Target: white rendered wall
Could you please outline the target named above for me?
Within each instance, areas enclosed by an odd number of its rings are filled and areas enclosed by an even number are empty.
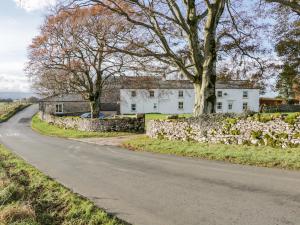
[[[121,114],[146,113],[178,114],[188,113],[192,113],[193,109],[194,101],[194,89],[151,89],[151,91],[154,91],[154,97],[150,97],[149,90],[143,89],[120,89],[120,110]],[[248,109],[255,111],[259,110],[259,89],[216,89],[216,95],[218,91],[222,91],[222,97],[217,97],[217,102],[222,102],[222,109],[220,110],[216,109],[217,112],[234,112],[239,113],[243,112],[243,102],[248,102]],[[243,98],[243,91],[248,91],[248,98]],[[183,102],[183,109],[178,109],[178,102]],[[131,105],[136,103],[136,110],[134,111],[131,110]],[[233,108],[230,111],[228,108],[228,103],[232,103]],[[131,93],[132,91],[136,91],[136,96],[132,98]],[[183,97],[179,97],[179,90],[183,91]],[[155,103],[157,107],[155,110],[154,105]]]
[[[216,109],[216,112],[229,112],[242,113],[243,111],[243,103],[247,103],[248,105],[248,109],[252,111],[258,112],[259,110],[259,90],[257,89],[217,89],[216,92],[216,96],[218,91],[222,91],[222,97],[217,97],[217,102],[222,102],[222,110],[220,110]],[[248,93],[248,97],[246,98],[243,97],[243,92],[245,91],[249,92]],[[228,107],[229,103],[233,103],[232,104],[233,107],[231,111]]]

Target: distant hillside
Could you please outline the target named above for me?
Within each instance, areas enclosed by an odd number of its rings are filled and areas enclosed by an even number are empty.
[[[0,99],[3,99],[10,98],[14,100],[17,99],[27,98],[35,95],[35,94],[27,92],[0,92]]]

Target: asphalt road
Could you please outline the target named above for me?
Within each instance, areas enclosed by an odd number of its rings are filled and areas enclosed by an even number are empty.
[[[278,224],[300,225],[300,172],[243,166],[217,162],[146,153],[138,153],[111,146],[101,146],[64,139],[42,136],[32,131],[30,127],[30,117],[37,111],[37,106],[32,106],[19,113],[7,122],[0,125],[0,141],[37,168],[77,192],[89,198],[102,208],[133,224],[152,225],[188,225],[192,224],[203,225],[274,225]]]

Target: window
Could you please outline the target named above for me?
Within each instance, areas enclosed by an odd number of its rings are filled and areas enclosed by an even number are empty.
[[[136,104],[131,104],[131,111],[136,111]]]
[[[56,111],[54,112],[59,113],[63,113],[63,104],[61,103],[57,104],[56,105]]]
[[[184,91],[180,90],[178,92],[178,97],[183,97],[183,92]]]
[[[157,103],[154,103],[153,105],[153,109],[155,109],[156,111],[157,107]]]
[[[136,97],[136,91],[131,91],[131,97]]]
[[[222,102],[217,102],[217,108],[218,110],[222,110]]]
[[[183,102],[178,102],[178,109],[183,109],[184,107],[184,106]]]
[[[233,103],[228,103],[228,110],[232,110],[233,108]]]
[[[149,95],[150,97],[154,97],[154,91],[149,91]]]
[[[245,102],[243,104],[243,110],[247,110],[248,108],[248,104],[249,103]]]
[[[248,98],[248,91],[243,91],[243,98]]]
[[[222,91],[217,91],[217,97],[222,97]]]

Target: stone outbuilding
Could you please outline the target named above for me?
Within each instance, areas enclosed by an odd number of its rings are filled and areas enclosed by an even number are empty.
[[[81,95],[77,94],[69,94],[67,95],[60,95],[52,96],[42,99],[39,104],[39,108],[41,112],[54,115],[58,115],[65,116],[63,115],[73,116],[77,116],[90,111],[90,105],[89,101],[85,100]],[[110,98],[106,99],[103,97],[101,105],[101,112],[108,115],[115,114],[119,114],[119,104],[117,99],[112,95]]]

